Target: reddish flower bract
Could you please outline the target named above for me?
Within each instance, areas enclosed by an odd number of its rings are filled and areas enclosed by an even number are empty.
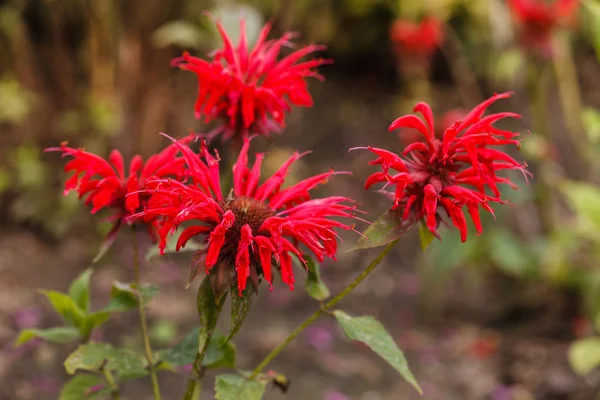
[[[58,151],[62,153],[62,157],[71,157],[64,167],[64,172],[73,172],[73,174],[65,183],[64,196],[72,190],[77,190],[80,199],[86,197],[84,203],[91,206],[91,213],[94,214],[104,208],[112,209],[114,213],[109,218],[116,223],[107,236],[107,241],[113,240],[122,224],[132,215],[145,207],[149,195],[141,191],[147,181],[160,178],[172,177],[180,179],[184,176],[185,162],[182,157],[176,157],[179,148],[172,144],[159,153],[150,157],[145,163],[141,156],[137,155],[132,158],[129,167],[129,173],[125,175],[125,165],[123,157],[118,150],[112,150],[107,160],[97,155],[78,148],[69,147],[65,141],[58,147],[45,149],[46,152]],[[147,220],[151,228],[154,221]]]
[[[509,0],[509,5],[515,17],[522,26],[522,41],[525,46],[533,48],[547,54],[551,49],[550,36],[554,29],[571,23],[579,6],[579,0],[553,0],[551,3],[544,0]]]
[[[214,51],[208,61],[192,56],[186,52],[181,57],[174,59],[172,63],[184,70],[188,70],[197,74],[199,89],[195,109],[197,118],[204,116],[205,123],[217,118],[222,119],[226,122],[208,134],[208,139],[222,133],[224,140],[237,136],[246,137],[251,134],[266,135],[278,132],[285,126],[285,113],[291,110],[290,103],[297,106],[310,107],[314,104],[307,87],[306,77],[324,78],[313,69],[332,60],[316,59],[300,62],[302,58],[317,51],[323,50],[324,46],[312,44],[301,48],[278,60],[282,48],[292,46],[291,40],[295,35],[290,32],[275,40],[266,40],[272,26],[268,23],[263,27],[252,50],[248,51],[245,22],[242,18],[240,22],[240,39],[238,45],[234,46],[221,23],[217,21],[216,25],[225,47]]]
[[[395,48],[398,53],[407,55],[409,57],[430,57],[435,50],[441,45],[444,37],[443,26],[442,22],[433,17],[427,17],[418,22],[407,20],[398,20],[394,22],[390,30],[390,38]]]
[[[356,206],[351,199],[337,196],[311,200],[310,191],[337,172],[330,171],[311,177],[285,189],[281,189],[290,166],[305,154],[295,153],[270,177],[259,185],[260,172],[264,154],[257,153],[252,168],[248,167],[249,139],[244,139],[242,148],[233,169],[233,188],[226,198],[223,194],[220,184],[219,157],[211,154],[204,143],[198,156],[185,145],[176,144],[182,152],[188,167],[190,182],[186,184],[172,180],[159,180],[152,183],[152,196],[145,211],[138,213],[135,217],[161,219],[160,240],[159,248],[164,251],[167,238],[182,222],[194,222],[179,234],[176,250],[182,249],[192,237],[202,236],[207,244],[206,249],[199,252],[197,263],[192,269],[191,281],[201,266],[209,273],[219,276],[230,276],[227,281],[237,275],[237,285],[240,295],[245,288],[249,277],[257,285],[260,272],[271,285],[272,281],[272,257],[278,263],[282,280],[293,290],[292,254],[296,256],[303,262],[302,254],[297,245],[301,243],[321,262],[325,256],[335,259],[337,248],[337,236],[333,228],[349,230],[354,227],[331,219],[331,217],[353,217],[352,213]]]
[[[505,203],[500,198],[499,183],[517,187],[507,178],[498,176],[497,171],[514,169],[522,171],[526,177],[531,174],[526,170],[526,164],[519,163],[507,154],[490,146],[509,145],[520,145],[516,138],[518,133],[495,128],[493,124],[503,118],[521,118],[518,114],[507,112],[482,116],[487,108],[496,100],[509,97],[511,93],[501,93],[493,96],[476,107],[465,117],[446,128],[441,138],[435,138],[432,110],[427,103],[418,103],[413,110],[422,114],[423,119],[413,115],[405,115],[395,120],[388,129],[409,128],[415,129],[424,137],[425,141],[416,141],[406,147],[401,156],[381,148],[367,147],[379,157],[369,164],[381,165],[382,171],[372,174],[365,182],[366,189],[377,183],[383,183],[387,186],[395,186],[395,192],[381,191],[394,200],[392,209],[403,208],[402,219],[424,219],[429,230],[438,237],[437,229],[441,220],[440,210],[444,211],[461,234],[461,240],[465,241],[467,237],[467,224],[463,209],[465,205],[479,235],[482,230],[479,212],[479,206],[493,214],[490,203]]]

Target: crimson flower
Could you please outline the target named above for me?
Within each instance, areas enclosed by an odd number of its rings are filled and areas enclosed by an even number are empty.
[[[310,54],[324,49],[324,47],[312,44],[301,48],[278,60],[282,48],[292,46],[291,40],[295,35],[290,32],[275,40],[266,40],[272,26],[268,23],[262,28],[256,43],[250,52],[247,47],[245,20],[240,20],[240,39],[238,45],[234,46],[221,23],[217,21],[216,25],[225,46],[212,52],[209,60],[200,59],[184,52],[182,57],[174,59],[172,63],[184,70],[189,70],[197,75],[199,88],[198,95],[195,105],[196,117],[200,119],[203,115],[206,123],[214,119],[221,119],[225,123],[208,134],[209,139],[222,133],[224,140],[237,136],[246,137],[251,134],[266,135],[279,131],[285,124],[285,113],[291,110],[291,104],[310,108],[313,104],[313,99],[308,91],[306,77],[315,77],[323,81],[323,77],[314,70],[318,66],[332,62],[329,60],[315,59],[299,62],[302,58]]]
[[[294,153],[273,175],[260,184],[260,170],[265,154],[257,152],[252,168],[248,167],[248,153],[250,140],[245,138],[238,158],[233,167],[233,187],[226,198],[222,193],[218,156],[211,155],[204,142],[198,155],[182,144],[175,143],[182,153],[188,167],[190,181],[186,184],[172,180],[158,180],[152,183],[151,197],[145,210],[135,215],[136,218],[161,218],[159,250],[164,251],[168,235],[175,231],[181,223],[191,222],[178,236],[176,251],[182,248],[192,237],[201,236],[208,245],[197,254],[198,258],[192,269],[190,280],[194,278],[201,267],[215,278],[214,292],[228,288],[237,274],[237,286],[240,294],[245,289],[249,276],[256,288],[260,273],[272,285],[272,258],[278,264],[282,279],[293,291],[294,277],[292,269],[292,254],[304,263],[298,244],[303,244],[319,261],[323,261],[325,256],[335,259],[337,248],[335,228],[350,230],[354,227],[337,221],[330,217],[351,217],[356,204],[351,200],[340,196],[312,199],[309,192],[337,172],[330,171],[313,176],[285,189],[281,189],[291,165],[305,154]]]
[[[415,128],[425,139],[408,145],[401,156],[387,150],[368,146],[369,150],[378,156],[370,165],[381,165],[382,171],[372,174],[365,182],[366,189],[377,183],[396,187],[393,192],[381,191],[393,200],[392,210],[400,208],[404,220],[423,218],[429,230],[439,238],[437,231],[443,210],[460,232],[462,242],[467,239],[467,223],[463,209],[465,205],[479,235],[482,230],[479,212],[480,207],[493,214],[490,203],[505,203],[500,197],[499,184],[506,184],[516,189],[510,179],[496,175],[499,170],[520,170],[526,177],[532,175],[525,169],[527,164],[518,162],[502,151],[490,147],[502,145],[521,145],[516,139],[519,133],[498,129],[492,125],[503,118],[521,118],[518,114],[506,112],[482,116],[487,108],[497,100],[510,97],[511,93],[501,93],[493,96],[476,107],[462,119],[447,127],[440,138],[436,138],[432,110],[428,104],[421,102],[413,110],[422,114],[423,119],[413,115],[405,115],[395,120],[388,129]]]
[[[144,163],[143,158],[139,155],[134,156],[130,162],[128,175],[125,174],[125,165],[123,157],[118,150],[112,150],[107,160],[97,155],[78,148],[68,147],[65,141],[59,147],[45,149],[46,152],[57,151],[62,152],[62,157],[70,157],[64,168],[64,172],[73,172],[72,176],[65,182],[64,195],[68,194],[71,190],[76,190],[80,199],[86,197],[84,203],[91,206],[91,213],[94,214],[105,208],[113,210],[113,214],[108,218],[115,223],[107,236],[105,246],[110,245],[115,238],[118,231],[127,218],[143,209],[150,195],[141,191],[147,182],[160,178],[172,177],[182,179],[184,175],[185,161],[180,157],[176,157],[179,149],[172,143],[161,152],[152,156]],[[150,230],[153,231],[155,221],[148,220]],[[192,137],[182,140],[186,143]]]
[[[423,58],[428,59],[441,44],[444,38],[443,23],[434,17],[427,17],[418,22],[407,20],[398,20],[394,22],[390,30],[390,38],[394,46],[397,53],[404,55],[410,58],[414,57],[422,59]]]
[[[523,34],[522,39],[524,45],[541,51],[544,53],[550,52],[550,45],[551,33],[558,27],[567,25],[572,21],[579,6],[579,0],[553,0],[551,3],[544,0],[509,0],[509,5],[515,17],[521,25]]]

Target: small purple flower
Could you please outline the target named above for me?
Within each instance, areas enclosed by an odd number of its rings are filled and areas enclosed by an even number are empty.
[[[511,400],[513,399],[512,390],[510,387],[504,385],[500,385],[494,389],[491,394],[491,400]]]
[[[336,390],[330,390],[325,393],[324,400],[350,400],[350,398],[340,392]]]
[[[320,351],[330,350],[332,345],[333,335],[330,330],[317,326],[313,326],[306,329],[305,334],[306,339],[310,345]]]
[[[18,329],[24,329],[36,327],[39,323],[41,319],[41,313],[39,309],[35,308],[24,308],[18,312],[15,316],[15,323]]]

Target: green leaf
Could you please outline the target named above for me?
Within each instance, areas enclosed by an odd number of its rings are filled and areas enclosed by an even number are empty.
[[[206,35],[196,26],[188,22],[179,20],[166,23],[159,28],[153,33],[152,40],[154,45],[159,48],[163,48],[173,44],[183,48],[196,48],[202,42]]]
[[[427,248],[431,243],[435,237],[427,227],[423,221],[419,226],[419,233],[421,248],[424,252]]]
[[[487,237],[490,241],[489,250],[489,255],[492,261],[502,270],[508,274],[519,277],[529,277],[536,273],[537,260],[534,260],[527,247],[518,240],[514,235],[507,231],[502,229],[497,229],[489,233],[491,234]]]
[[[215,388],[216,394],[216,400],[261,400],[265,390],[265,385],[257,381],[247,379],[239,375],[231,374],[225,374],[217,376]]]
[[[89,312],[90,304],[90,279],[93,272],[93,268],[88,268],[82,273],[73,281],[69,287],[68,292],[69,295],[81,309],[85,312]]]
[[[394,211],[387,211],[367,228],[363,233],[363,235],[350,250],[351,251],[380,247],[388,244],[402,236],[415,222],[411,220],[405,221]]]
[[[226,341],[230,341],[239,330],[243,323],[251,306],[255,293],[253,289],[249,284],[242,293],[242,296],[239,296],[237,288],[237,283],[235,283],[230,290],[232,294],[231,297],[231,328]]]
[[[104,310],[110,312],[122,312],[137,308],[138,300],[138,293],[144,306],[149,303],[152,298],[158,294],[159,290],[158,285],[152,284],[142,284],[138,289],[135,283],[130,283],[114,282],[111,293],[111,300]]]
[[[371,316],[356,317],[352,317],[342,311],[337,310],[333,313],[348,339],[360,341],[365,344],[397,370],[403,378],[407,381],[422,395],[422,390],[412,373],[408,367],[407,361],[404,355],[382,324]]]
[[[588,137],[591,142],[595,143],[600,142],[600,111],[592,107],[585,107],[582,111],[582,121],[585,127],[586,132]]]
[[[187,242],[186,247],[179,249],[178,253],[188,252],[192,252],[204,249],[205,245],[196,241],[191,240]],[[173,235],[168,237],[164,254],[175,253],[176,251],[176,245],[178,240],[178,236]],[[145,257],[146,261],[150,261],[154,258],[161,256],[158,246],[152,246],[147,252]]]
[[[193,364],[198,348],[200,328],[195,328],[178,343],[173,347],[169,349],[158,352],[158,359],[163,363],[162,367],[169,369],[191,364]],[[234,368],[236,353],[233,344],[226,342],[226,337],[221,333],[217,331],[211,337],[203,359],[203,366],[207,368]]]
[[[198,291],[197,298],[197,311],[200,316],[201,328],[199,335],[199,339],[198,350],[201,351],[207,346],[216,326],[217,321],[224,303],[224,301],[217,302],[210,284],[208,277],[203,279],[203,280]]]
[[[594,185],[580,182],[565,182],[560,185],[561,190],[567,198],[570,204],[578,215],[579,222],[590,231],[590,234],[598,234],[600,231],[600,189]]]
[[[62,389],[59,396],[59,400],[90,400],[106,398],[110,391],[109,388],[103,387],[105,385],[105,381],[100,376],[91,374],[82,374],[74,377],[65,384]]]
[[[65,327],[59,327],[44,329],[26,329],[21,331],[15,343],[15,347],[16,347],[28,342],[33,339],[40,338],[52,343],[57,343],[62,344],[71,342],[80,339],[80,332],[74,327],[69,326]]]
[[[307,293],[313,298],[319,301],[322,301],[326,299],[330,296],[330,292],[328,288],[321,279],[320,272],[320,266],[310,257],[304,257],[306,264],[308,272],[307,279],[305,284]]]
[[[146,364],[144,357],[132,351],[123,349],[119,349],[105,343],[89,342],[79,346],[66,360],[64,364],[67,372],[72,375],[78,370],[82,370],[92,372],[100,372],[103,368],[107,368],[111,371],[115,372],[120,379],[132,379],[142,377],[147,375]]]
[[[591,21],[589,25],[591,29],[593,44],[596,53],[596,57],[600,60],[600,3],[595,0],[584,0],[583,3],[584,8],[587,12]]]
[[[67,294],[55,291],[48,291],[44,290],[40,291],[47,299],[58,314],[62,316],[67,323],[76,327],[81,327],[85,317],[85,313],[77,304],[74,299]]]
[[[569,350],[568,357],[570,363],[574,371],[579,375],[586,375],[600,365],[600,337],[593,337],[591,338],[587,338],[575,341],[571,346]]]
[[[82,337],[88,337],[91,332],[105,323],[108,319],[111,313],[110,311],[103,310],[94,312],[87,315],[84,320],[80,329]]]

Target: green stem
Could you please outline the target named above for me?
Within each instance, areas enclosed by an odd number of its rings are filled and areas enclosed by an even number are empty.
[[[217,302],[214,297],[212,289],[210,285],[209,277],[205,277],[198,290],[198,309],[200,320],[203,325],[199,333],[199,346],[186,387],[186,391],[183,398],[185,400],[192,400],[200,398],[200,392],[201,380],[204,374],[204,369],[202,365],[205,354],[214,331],[224,303],[224,298]]]
[[[307,327],[315,321],[323,313],[327,313],[329,309],[333,307],[345,297],[361,283],[381,262],[397,243],[400,239],[396,239],[386,245],[377,257],[340,293],[317,310],[311,315],[299,326],[280,344],[269,353],[254,370],[248,379],[255,379],[261,371],[265,369],[270,362]]]
[[[577,70],[576,65],[568,38],[568,32],[562,32],[554,36],[553,45],[553,63],[557,85],[563,113],[563,117],[567,128],[570,134],[574,149],[577,155],[576,159],[579,163],[578,168],[578,172],[582,175],[577,178],[583,179],[589,174],[589,141],[586,135],[582,122],[582,98],[577,75]]]
[[[147,361],[151,379],[153,392],[155,400],[160,400],[161,398],[160,389],[155,366],[148,332],[147,321],[144,307],[141,296],[138,292],[138,297],[137,301],[144,346],[145,356]],[[139,289],[141,284],[140,279],[140,274],[139,251],[137,237],[135,227],[132,227],[132,239],[133,253],[134,279],[137,292]]]
[[[112,374],[107,368],[103,368],[102,370],[106,381],[108,385],[111,390],[111,398],[114,400],[120,400],[120,395],[118,386]]]
[[[531,103],[532,127],[534,132],[543,138],[548,147],[551,143],[550,134],[548,128],[548,111],[547,107],[548,91],[548,82],[544,66],[539,60],[533,59],[530,63],[529,68],[528,87]],[[541,227],[544,233],[548,233],[552,231],[554,226],[552,207],[552,191],[548,180],[548,176],[550,169],[549,162],[545,156],[539,162],[539,170],[534,189],[534,201],[538,209]]]

